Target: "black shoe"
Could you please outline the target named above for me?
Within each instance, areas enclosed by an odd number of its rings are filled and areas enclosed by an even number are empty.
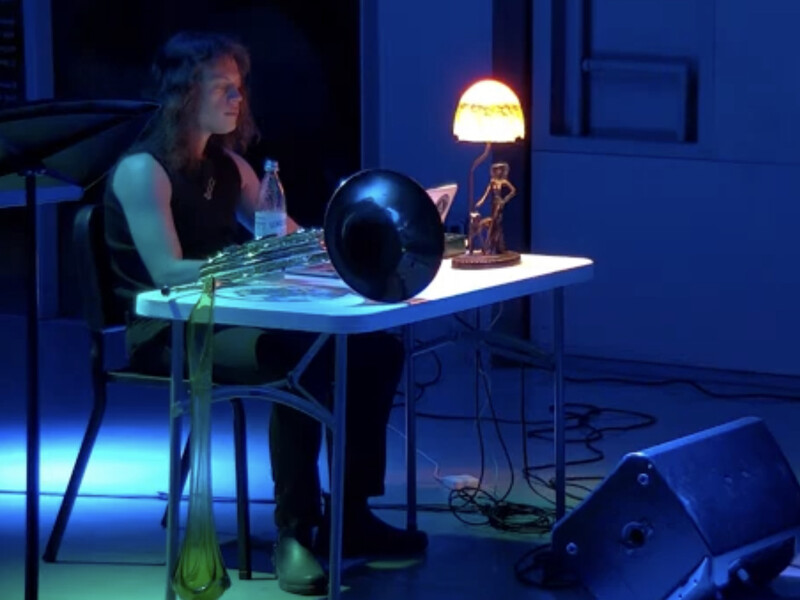
[[[369,556],[404,556],[418,554],[424,551],[428,544],[427,533],[420,531],[410,531],[391,526],[375,516],[369,508],[365,507],[359,510],[349,512],[344,516],[342,547],[342,555],[346,557]],[[326,514],[320,527],[314,545],[315,554],[327,556],[329,551],[330,537],[330,516]]]
[[[304,595],[324,595],[327,591],[327,577],[320,564],[311,552],[311,535],[310,530],[300,531],[290,528],[280,530],[274,549],[273,561],[280,589],[290,593]]]

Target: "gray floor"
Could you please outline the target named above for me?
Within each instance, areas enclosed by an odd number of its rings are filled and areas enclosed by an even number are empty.
[[[162,599],[166,575],[163,563],[164,533],[159,526],[166,480],[166,427],[165,396],[115,386],[111,391],[110,406],[83,488],[62,547],[60,563],[41,565],[40,592],[41,600]],[[448,512],[420,512],[420,526],[431,534],[430,548],[423,558],[408,561],[348,562],[344,578],[347,598],[381,599],[591,598],[582,590],[550,592],[528,587],[516,580],[513,565],[524,553],[547,538],[530,534],[504,533],[486,526],[466,526]],[[567,385],[568,401],[650,413],[659,419],[652,427],[608,434],[596,445],[606,456],[596,464],[568,469],[568,475],[607,475],[624,454],[748,414],[763,417],[797,472],[800,468],[800,438],[797,434],[797,404],[766,399],[728,400],[710,398],[687,386],[647,387],[605,383]],[[44,327],[43,359],[42,540],[44,544],[75,456],[88,409],[85,335],[73,323],[51,323]],[[271,484],[266,447],[268,406],[248,404],[250,473],[256,574],[252,581],[239,581],[235,566],[235,522],[229,409],[215,405],[213,473],[217,530],[233,583],[224,598],[237,599],[293,597],[278,590],[267,555],[275,533],[272,523]],[[0,319],[6,344],[0,357],[8,368],[0,374],[0,383],[10,399],[0,431],[0,515],[0,576],[4,584],[3,599],[23,599],[24,499],[24,457],[21,335],[23,330],[20,319]],[[446,421],[422,418],[419,423],[419,500],[424,504],[445,505],[449,494],[433,475],[479,474],[480,458],[475,421]],[[456,351],[446,357],[441,382],[428,389],[418,405],[422,413],[474,415],[463,353]],[[377,507],[404,501],[403,418],[396,410],[389,435],[389,467],[386,498],[376,499]],[[499,368],[492,373],[492,399],[500,418],[519,420],[520,373],[517,369]],[[509,483],[509,470],[493,424],[484,420],[485,489],[501,493]],[[516,477],[512,501],[547,506],[522,480],[522,436],[519,424],[503,424],[499,428],[508,447]],[[528,371],[526,408],[528,420],[547,419],[551,396],[546,375]],[[774,584],[771,592],[750,596],[800,598],[800,568],[790,567]],[[548,462],[553,454],[550,442],[528,439],[529,460],[533,463]],[[403,511],[381,508],[379,514],[392,523],[403,524]],[[595,426],[631,422],[610,414],[592,422]],[[419,366],[421,381],[435,374],[433,363],[425,359]],[[570,459],[588,456],[583,448],[570,447]]]

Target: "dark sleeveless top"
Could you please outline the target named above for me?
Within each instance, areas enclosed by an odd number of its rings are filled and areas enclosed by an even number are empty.
[[[130,153],[149,152],[165,170],[171,183],[172,191],[170,205],[175,228],[185,259],[205,259],[226,247],[236,243],[241,230],[236,217],[236,209],[241,193],[241,180],[239,170],[232,158],[221,149],[209,147],[199,167],[192,170],[173,171],[164,160],[146,147],[132,149]],[[156,287],[136,248],[120,202],[112,188],[113,173],[108,179],[104,197],[105,235],[108,248],[114,298],[118,314],[126,315],[126,343],[132,363],[138,350],[153,349],[154,344],[163,346],[167,343],[168,322],[138,317],[134,313],[135,295]]]

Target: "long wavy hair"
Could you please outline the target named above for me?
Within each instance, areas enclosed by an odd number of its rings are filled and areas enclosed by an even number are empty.
[[[208,142],[209,147],[219,147],[243,153],[252,141],[259,136],[250,108],[248,81],[250,66],[249,52],[241,43],[229,37],[216,33],[182,32],[171,37],[159,52],[152,67],[154,82],[153,97],[161,105],[132,151],[143,146],[154,151],[173,169],[192,169],[197,162],[191,151],[190,132],[197,122],[200,85],[204,68],[221,59],[231,58],[236,62],[242,81],[242,96],[236,128],[229,134],[211,136]]]

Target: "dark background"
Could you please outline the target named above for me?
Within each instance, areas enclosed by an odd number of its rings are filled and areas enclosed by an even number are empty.
[[[359,4],[357,0],[315,3],[311,11],[307,3],[288,0],[251,1],[245,0],[184,0],[107,3],[94,0],[52,0],[54,82],[55,99],[142,99],[149,80],[149,67],[158,47],[178,30],[215,31],[234,35],[250,49],[252,61],[250,84],[252,107],[262,137],[245,156],[261,176],[265,156],[278,159],[290,214],[303,225],[321,225],[326,202],[340,179],[358,170],[360,161],[359,62]],[[7,208],[0,219],[0,253],[7,258],[0,265],[0,285],[12,293],[4,295],[3,312],[22,313],[22,235],[24,210]],[[73,270],[70,234],[71,220],[78,206],[69,202],[59,206],[59,237],[60,303],[62,316],[74,316],[78,310],[78,296],[71,283]],[[103,181],[87,192],[84,202],[97,201],[102,193]]]

